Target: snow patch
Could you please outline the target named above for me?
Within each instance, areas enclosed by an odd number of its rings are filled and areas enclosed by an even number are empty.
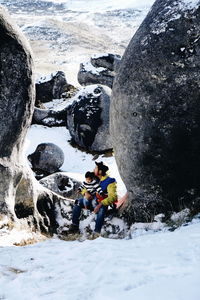
[[[59,72],[56,71],[48,75],[44,76],[40,76],[40,77],[36,79],[36,84],[39,84],[47,82],[51,80],[52,80],[52,78]]]
[[[93,59],[96,59],[104,57],[108,57],[110,55],[107,53],[103,53],[99,54],[95,54],[91,55],[92,60]]]
[[[5,228],[0,230],[0,247],[11,246],[22,246],[30,244],[34,244],[34,243],[42,241],[46,239],[46,237],[42,235],[38,232],[32,232],[29,227],[29,229],[21,229],[18,227],[16,227],[11,230]],[[23,227],[22,224],[21,227]]]
[[[175,223],[177,224],[182,223],[185,221],[188,216],[190,212],[191,211],[187,208],[177,213],[173,213],[171,217],[171,220]]]

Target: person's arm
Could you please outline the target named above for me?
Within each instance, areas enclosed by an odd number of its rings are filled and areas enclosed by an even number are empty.
[[[104,194],[102,189],[99,184],[98,184],[96,188],[96,192],[100,195],[103,195]]]
[[[84,181],[78,189],[78,193],[79,191],[83,196],[87,191],[87,190],[84,184]]]
[[[112,182],[114,183],[109,184],[107,188],[108,193],[108,197],[103,200],[95,207],[94,212],[94,213],[98,213],[99,210],[102,205],[108,206],[109,205],[110,205],[116,201],[117,199],[116,182]]]
[[[80,191],[82,195],[86,195],[84,194],[88,191],[86,190],[88,189],[84,188]]]
[[[116,182],[112,182],[114,183],[110,183],[107,188],[108,196],[108,197],[101,201],[102,205],[108,206],[109,205],[113,204],[117,199],[117,189]]]

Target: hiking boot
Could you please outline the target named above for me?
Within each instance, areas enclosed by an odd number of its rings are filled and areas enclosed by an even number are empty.
[[[69,230],[66,232],[69,234],[74,234],[79,233],[79,226],[74,224],[72,224],[69,226]]]

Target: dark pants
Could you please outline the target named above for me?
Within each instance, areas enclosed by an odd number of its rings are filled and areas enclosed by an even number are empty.
[[[104,220],[106,212],[107,212],[108,206],[106,206],[102,205],[97,214],[95,226],[95,230],[93,231],[100,233],[101,229],[103,225]],[[80,199],[78,199],[78,203],[74,206],[73,210],[72,221],[73,224],[79,226],[79,220],[82,208],[84,208],[84,199],[82,198]],[[91,210],[94,210],[94,208],[90,207],[92,208],[87,207]]]

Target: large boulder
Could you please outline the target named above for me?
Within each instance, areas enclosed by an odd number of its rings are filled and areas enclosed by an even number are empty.
[[[58,127],[59,126],[66,126],[66,112],[68,104],[73,96],[75,96],[78,90],[77,88],[76,88],[72,85],[68,84],[68,89],[66,92],[62,93],[62,98],[60,99],[53,99],[55,100],[44,104],[42,103],[38,104],[40,107],[35,107],[33,115],[32,124],[35,124],[47,126],[51,127],[54,126]]]
[[[39,102],[48,102],[54,99],[59,99],[61,98],[63,93],[68,91],[68,86],[66,78],[64,72],[60,71],[56,71],[58,72],[53,73],[48,76],[40,77],[36,82],[36,104]]]
[[[92,85],[80,90],[77,94],[72,100],[72,104],[68,106],[67,111],[67,127],[71,135],[73,140],[81,147],[87,150],[95,151],[99,152],[107,150],[112,148],[111,137],[109,131],[109,119],[110,97],[111,90],[107,87],[103,86]]]
[[[0,49],[0,143],[0,216],[1,226],[6,226],[12,228],[17,225],[18,229],[23,226],[51,234],[56,231],[58,224],[56,220],[56,203],[59,207],[62,197],[39,185],[34,177],[32,172],[25,163],[25,159],[22,154],[24,153],[23,145],[26,133],[30,124],[34,107],[35,92],[32,74],[32,61],[30,48],[22,34],[16,25],[11,20],[9,15],[0,6],[0,34],[1,38]]]
[[[59,170],[59,169],[62,165],[64,162],[64,153],[61,148],[56,145],[52,143],[42,143],[38,145],[36,149],[32,154],[28,155],[28,160],[31,162],[33,170],[37,172],[37,171],[47,173],[45,174],[50,174],[54,173]]]
[[[129,203],[127,207],[126,215],[130,222],[151,220],[153,215],[162,211],[178,210],[184,207],[191,206],[200,199],[200,178],[199,174],[200,164],[200,78],[200,41],[199,37],[200,25],[200,8],[196,1],[157,0],[149,13],[134,36],[125,52],[114,84],[111,107],[111,130],[116,158],[120,173],[129,193]]]
[[[26,41],[18,30],[18,28],[11,21],[9,16],[1,6],[0,9],[0,32],[1,36],[0,51],[0,179],[0,210],[2,213],[2,207],[6,207],[6,211],[14,215],[15,195],[17,187],[23,176],[23,169],[21,161],[21,149],[30,121],[34,106],[34,87],[32,79],[32,60],[29,47]]]

